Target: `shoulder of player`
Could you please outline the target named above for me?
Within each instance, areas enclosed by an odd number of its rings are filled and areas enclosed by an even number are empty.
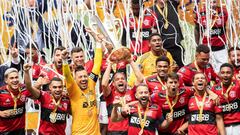
[[[6,85],[5,85],[1,87],[0,88],[0,94],[5,94],[9,93],[6,87]]]
[[[221,91],[222,89],[222,87],[220,83],[217,84],[212,87],[212,90],[218,92],[216,91]]]
[[[138,64],[141,64],[149,57],[151,53],[149,52],[148,52],[144,54],[138,58],[140,60],[136,60],[140,63]]]
[[[182,87],[180,88],[179,89],[179,95],[187,94],[185,93],[188,91],[190,91],[190,88],[186,87]]]
[[[62,96],[62,99],[61,99],[63,102],[68,101],[70,101],[70,98],[67,96]]]
[[[155,75],[148,76],[146,79],[147,82],[158,82],[157,75],[158,74],[153,74]]]
[[[184,73],[190,70],[194,70],[192,69],[196,70],[196,68],[191,64],[193,63],[191,63],[187,65],[182,67],[182,68],[179,69],[178,73]]]
[[[158,105],[154,103],[150,105],[149,108],[149,109],[154,110],[158,110],[160,108],[159,105]]]
[[[157,94],[159,98],[164,98],[165,100],[166,96],[166,93],[162,92],[158,92],[158,94]]]

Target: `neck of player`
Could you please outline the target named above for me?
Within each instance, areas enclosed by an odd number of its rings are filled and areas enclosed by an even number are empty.
[[[202,97],[203,97],[206,91],[207,90],[196,90],[196,94]]]
[[[173,89],[175,90],[168,89],[167,92],[168,96],[171,97],[175,97],[177,92],[177,89]]]

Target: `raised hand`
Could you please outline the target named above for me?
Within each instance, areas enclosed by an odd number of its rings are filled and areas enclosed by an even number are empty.
[[[12,48],[10,45],[10,53],[12,57],[13,58],[17,58],[19,53],[18,54],[18,49],[16,47],[16,43],[15,43]]]
[[[69,54],[69,53],[66,49],[62,51],[62,56],[61,56],[63,60],[66,60],[68,58]]]
[[[26,72],[28,72],[31,68],[32,67],[31,64],[27,63],[25,63],[23,67],[23,70]]]

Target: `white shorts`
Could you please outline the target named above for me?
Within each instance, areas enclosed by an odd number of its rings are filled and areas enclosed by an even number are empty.
[[[99,110],[99,123],[104,124],[108,124],[108,114],[106,105],[106,101],[100,101]]]
[[[226,133],[226,135],[240,135],[240,124],[236,125],[233,125],[225,127]]]
[[[220,67],[223,63],[227,63],[228,61],[228,52],[226,46],[225,49],[224,49],[217,51],[212,51],[210,57],[210,63],[211,63],[213,67],[215,72],[218,73],[220,71]]]
[[[66,135],[71,135],[72,123],[72,115],[67,115],[66,123],[66,127],[65,131]]]

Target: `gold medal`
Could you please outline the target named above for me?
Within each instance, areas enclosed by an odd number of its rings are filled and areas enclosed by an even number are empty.
[[[199,114],[199,116],[198,121],[201,122],[203,121],[203,117],[202,114]]]
[[[224,93],[223,87],[223,83],[221,83],[222,90],[222,94],[225,99],[227,102],[228,103],[227,106],[228,109],[227,109],[230,113],[231,109],[231,105],[229,103],[229,98],[228,100],[229,94],[229,93],[233,85],[233,82],[231,82],[231,83],[228,87],[226,91],[226,93]]]
[[[203,98],[201,102],[200,102],[196,96],[195,94],[195,99],[197,106],[199,110],[199,115],[198,113],[199,118],[198,116],[198,121],[201,122],[203,121],[203,115],[204,105],[207,94],[205,91]]]
[[[228,111],[231,112],[231,106],[232,105],[228,104],[228,109],[229,107]]]
[[[149,104],[148,102],[146,109],[144,113],[144,117],[142,118],[141,112],[140,105],[138,105],[138,115],[140,123],[141,131],[140,129],[139,135],[142,135],[143,133],[144,128],[146,123],[147,117],[147,113],[149,109]]]
[[[159,76],[157,76],[157,78],[159,82],[162,86],[162,90],[166,90],[167,89],[166,85],[162,82]]]
[[[60,97],[60,99],[56,102],[55,98],[52,96],[52,100],[54,104],[55,105],[53,110],[50,114],[49,119],[50,117],[50,122],[53,123],[57,122],[56,121],[57,113],[56,114],[57,109],[60,104],[62,97]]]
[[[51,112],[49,118],[50,118],[50,122],[53,123],[57,122],[56,121],[56,119],[57,113],[53,112]]]

